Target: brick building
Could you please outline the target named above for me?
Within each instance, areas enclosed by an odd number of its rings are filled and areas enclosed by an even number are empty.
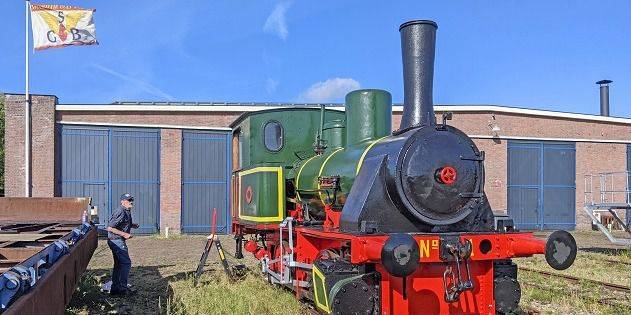
[[[128,191],[139,197],[134,214],[146,233],[156,233],[168,227],[172,230],[193,233],[208,231],[210,208],[218,208],[220,215],[220,225],[225,233],[229,227],[228,209],[231,142],[229,124],[243,112],[295,105],[288,104],[170,103],[128,103],[105,105],[59,104],[56,96],[36,95],[32,97],[32,196],[92,196],[102,216],[107,216],[121,192]],[[495,106],[435,106],[437,115],[447,111],[455,113],[451,124],[461,129],[475,140],[480,149],[486,152],[486,190],[494,211],[508,211],[522,228],[564,229],[587,228],[590,222],[583,210],[585,194],[584,174],[603,172],[625,172],[631,168],[631,119]],[[24,191],[24,138],[23,95],[5,94],[6,131],[5,159],[6,196],[21,196]],[[402,106],[393,106],[393,127],[398,128]]]

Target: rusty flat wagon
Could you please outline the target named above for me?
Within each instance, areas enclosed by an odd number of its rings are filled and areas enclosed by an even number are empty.
[[[3,315],[8,314],[63,314],[66,306],[69,302],[82,274],[85,270],[97,245],[97,228],[89,221],[90,198],[0,198],[0,311]]]

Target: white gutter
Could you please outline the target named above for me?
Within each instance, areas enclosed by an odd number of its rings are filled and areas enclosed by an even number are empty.
[[[269,109],[290,108],[295,108],[295,106],[266,106],[256,105],[252,106],[208,105],[106,105],[56,105],[56,111],[78,111],[101,112],[112,112],[116,111],[129,112],[138,112],[142,111],[153,112],[232,112],[236,113],[249,112]],[[500,113],[537,116],[546,117],[614,123],[631,124],[631,118],[610,117],[595,115],[571,113],[543,110],[508,107],[491,105],[438,105],[434,107],[436,112],[443,112],[447,111],[456,112],[477,112]],[[403,106],[396,105],[392,108],[394,112],[402,112]],[[342,106],[340,107],[327,107],[333,110],[343,111],[346,109]],[[320,108],[317,106],[305,106],[309,108]]]
[[[541,137],[512,136],[499,136],[497,137],[485,135],[467,135],[471,138],[476,139],[488,139],[511,140],[521,140],[544,141],[551,141],[574,142],[602,143],[625,144],[631,144],[631,140],[605,139],[598,139],[576,138],[563,138]]]

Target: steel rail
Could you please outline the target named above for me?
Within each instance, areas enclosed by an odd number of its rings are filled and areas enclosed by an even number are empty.
[[[600,285],[600,286],[616,291],[628,293],[631,292],[631,287],[617,284],[609,283],[597,280],[582,278],[562,274],[539,270],[519,266],[519,270],[537,273],[542,275],[565,279],[573,283],[578,283],[582,281]]]

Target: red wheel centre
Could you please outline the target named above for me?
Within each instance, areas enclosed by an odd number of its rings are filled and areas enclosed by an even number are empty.
[[[450,166],[445,166],[440,170],[439,174],[439,178],[442,183],[449,185],[453,184],[456,180],[457,176],[457,172],[456,169]]]

